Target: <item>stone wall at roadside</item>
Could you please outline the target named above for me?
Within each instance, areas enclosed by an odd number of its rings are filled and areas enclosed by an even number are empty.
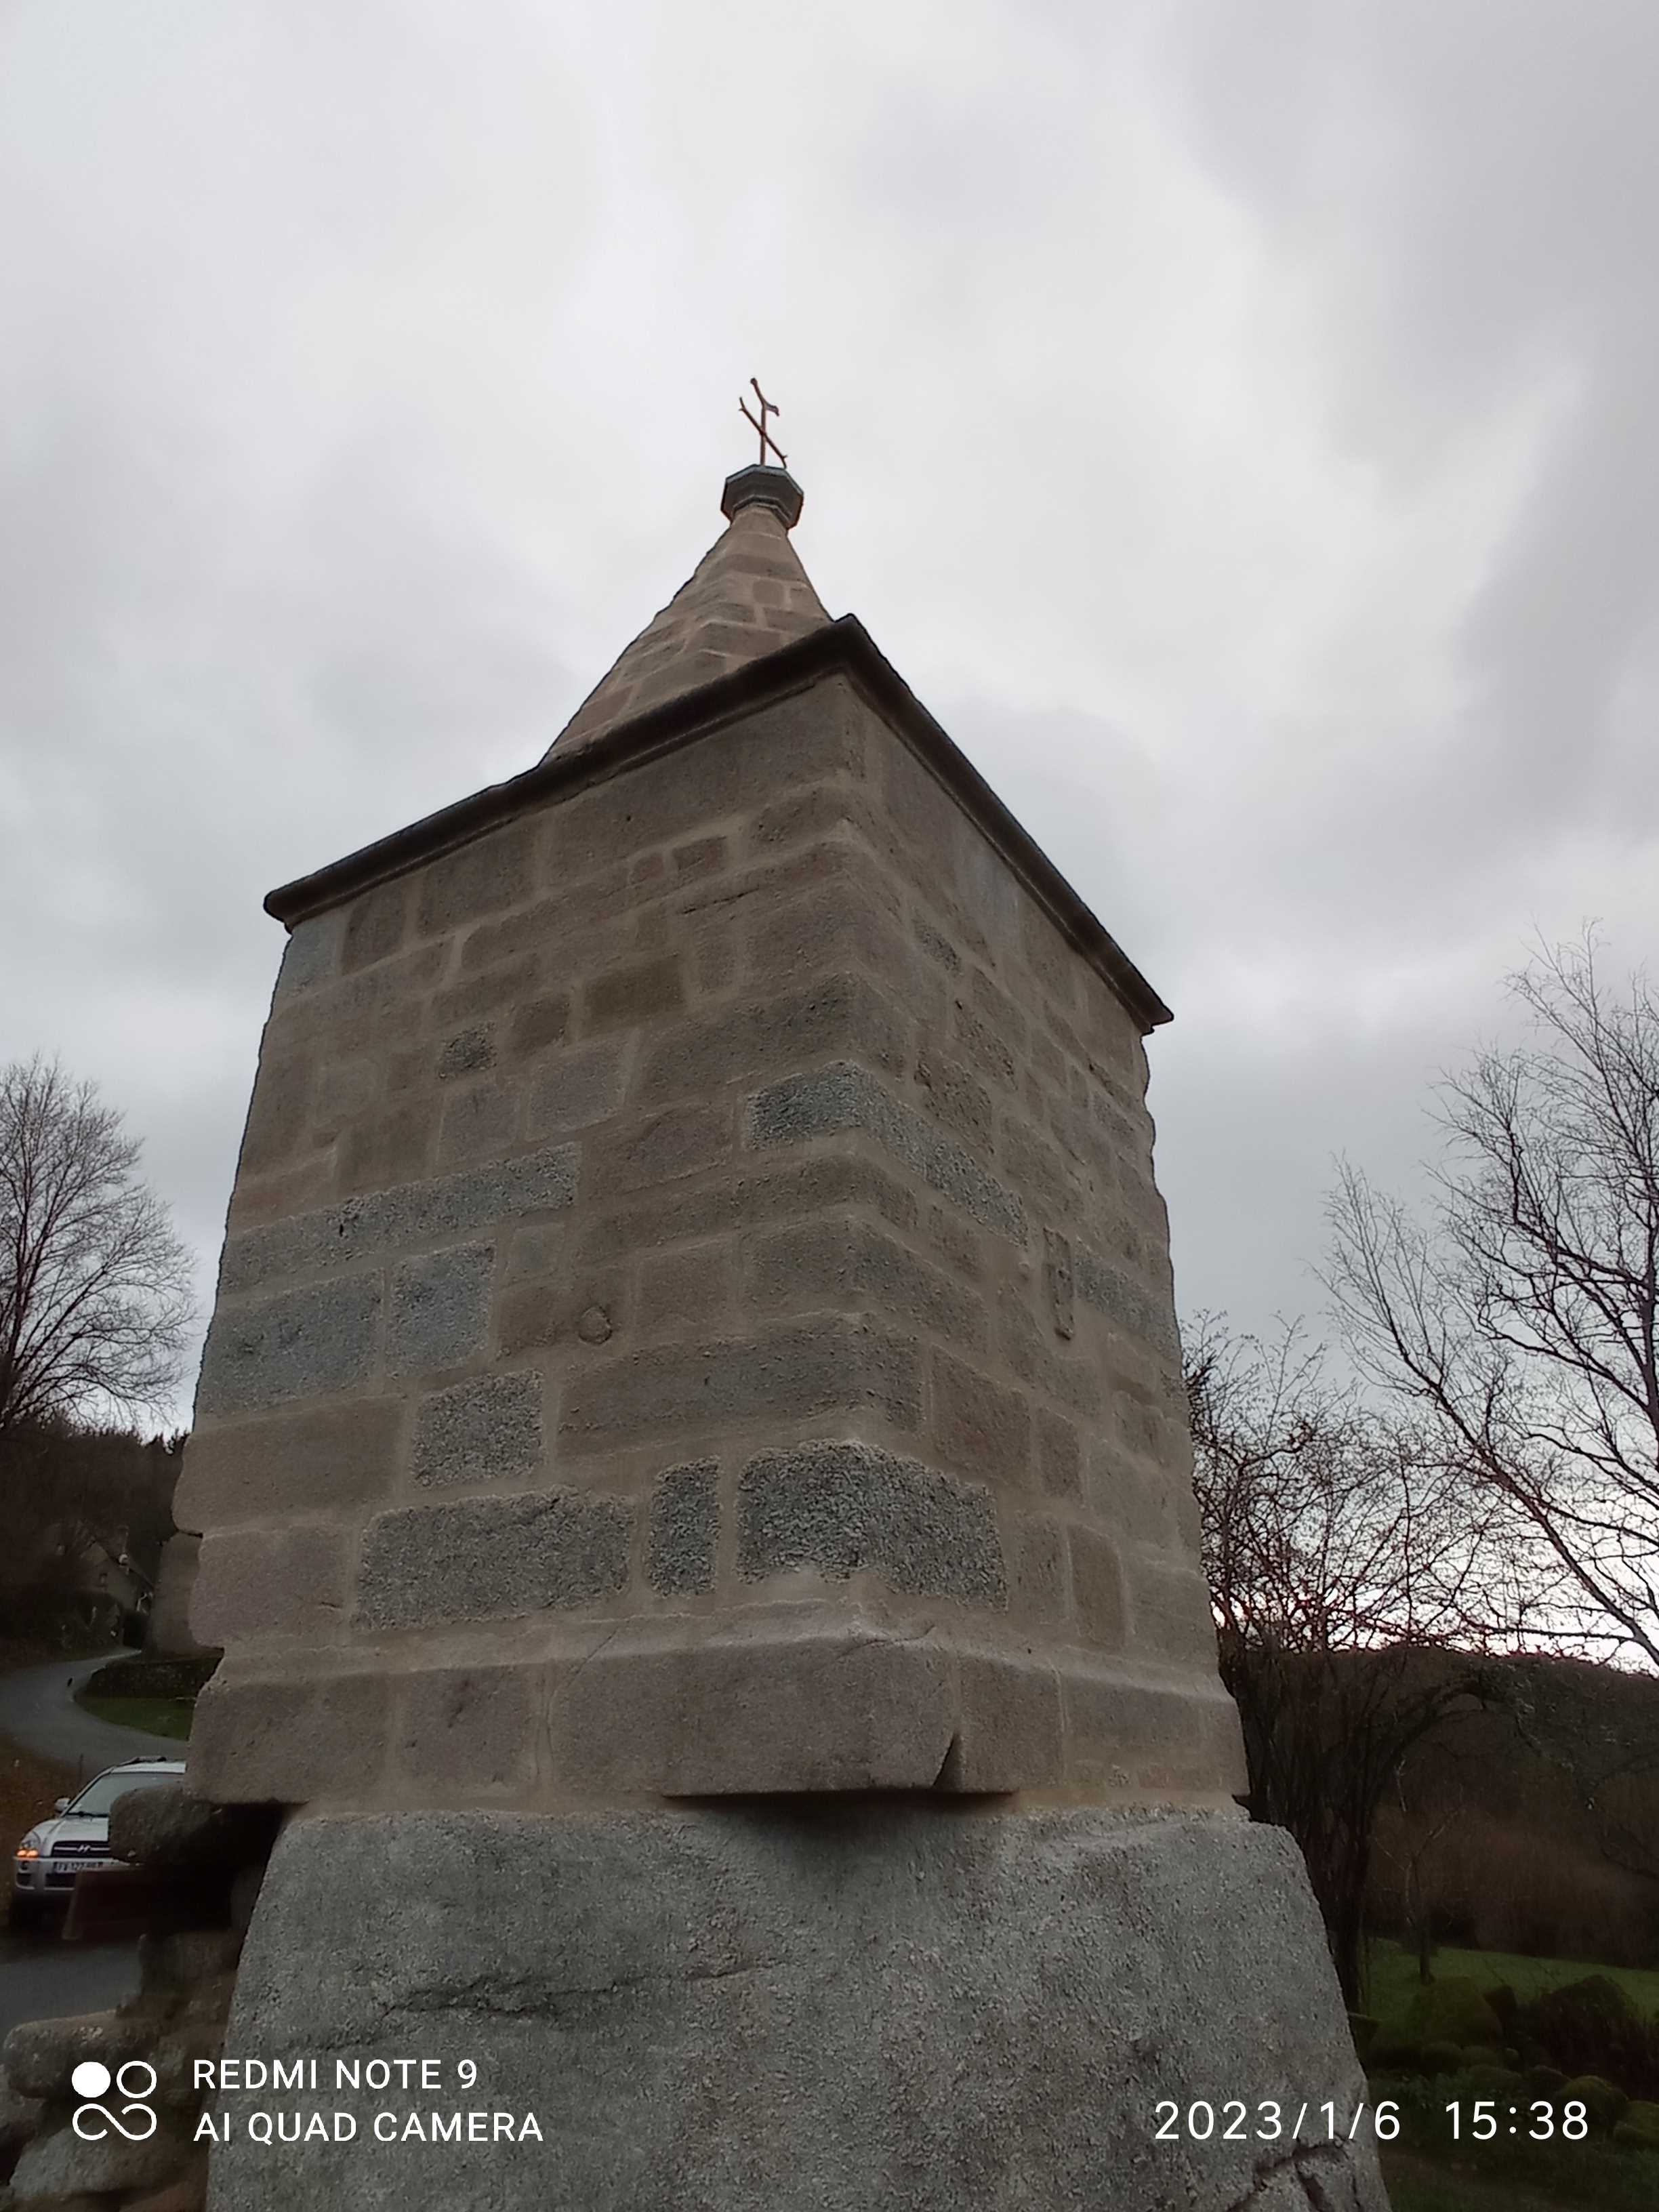
[[[214,2100],[198,2083],[197,2063],[217,2060],[223,2048],[237,1968],[278,1823],[267,1809],[215,1808],[187,1798],[180,1791],[143,1789],[118,1801],[110,1818],[110,1852],[130,1864],[124,1874],[84,1875],[72,1907],[91,1940],[143,1927],[138,1942],[139,1991],[110,2011],[40,2020],[15,2027],[0,2046],[0,2212],[201,2212],[208,2193],[208,2142],[198,2139],[199,2118]],[[72,2077],[88,2061],[106,2069],[112,2085],[92,2100],[121,2123],[113,2127],[94,2112],[82,2130],[73,2124],[83,2104]]]
[[[146,1627],[145,1649],[153,1655],[166,1656],[200,1654],[206,1648],[198,1642],[190,1626],[190,1610],[193,1595],[199,1549],[199,1537],[179,1531],[168,1539],[162,1548],[155,1581],[155,1594]]]

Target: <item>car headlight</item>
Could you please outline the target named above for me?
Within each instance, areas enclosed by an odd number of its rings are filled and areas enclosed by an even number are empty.
[[[19,1862],[36,1860],[41,1856],[40,1846],[41,1840],[38,1832],[32,1832],[26,1836],[16,1848],[15,1856]]]

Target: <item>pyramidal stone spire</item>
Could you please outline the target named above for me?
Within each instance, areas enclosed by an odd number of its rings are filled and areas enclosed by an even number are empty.
[[[623,653],[554,742],[563,758],[639,712],[687,693],[830,621],[787,536],[801,514],[804,496],[799,483],[782,468],[753,464],[726,478],[721,504],[729,526],[678,592]]]

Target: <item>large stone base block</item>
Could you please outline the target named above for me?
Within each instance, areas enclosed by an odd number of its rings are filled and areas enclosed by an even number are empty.
[[[489,1812],[329,1814],[296,1820],[280,1840],[245,1949],[227,2051],[234,2058],[316,2062],[317,2088],[223,2092],[230,2140],[214,2151],[210,2212],[1387,2212],[1367,2122],[1346,2140],[1364,2089],[1304,1875],[1286,1837],[1228,1816],[777,1800],[558,1818]],[[355,2141],[251,2142],[252,2111],[355,2115]],[[442,2087],[337,2088],[337,2062],[434,2061]],[[453,2112],[535,2113],[543,2140],[433,2141]]]

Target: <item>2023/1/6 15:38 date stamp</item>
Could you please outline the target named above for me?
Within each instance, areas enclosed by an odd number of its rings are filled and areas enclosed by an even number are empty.
[[[1186,2105],[1167,2099],[1155,2106],[1154,2140],[1166,2142],[1353,2142],[1367,2133],[1378,2142],[1393,2142],[1401,2136],[1401,2108],[1395,2100],[1360,2101],[1350,2109],[1331,2101],[1292,2104],[1267,2100],[1194,2100]],[[1447,2100],[1453,2140],[1492,2141],[1506,2136],[1535,2141],[1583,2141],[1590,2131],[1588,2108],[1582,2101],[1540,2100],[1513,2105],[1493,2100]]]
[[[1399,2106],[1387,2100],[1372,2105],[1362,2100],[1350,2110],[1333,2101],[1293,2103],[1270,2100],[1197,2100],[1185,2105],[1166,2099],[1155,2106],[1153,2140],[1165,2142],[1352,2142],[1366,2131],[1382,2142],[1395,2140],[1400,2131]]]
[[[1539,2100],[1511,2104],[1504,2100],[1448,2100],[1443,2108],[1449,2118],[1453,2141],[1491,2142],[1501,2138],[1528,2139],[1535,2142],[1584,2140],[1589,2132],[1589,2108],[1583,2101]]]

